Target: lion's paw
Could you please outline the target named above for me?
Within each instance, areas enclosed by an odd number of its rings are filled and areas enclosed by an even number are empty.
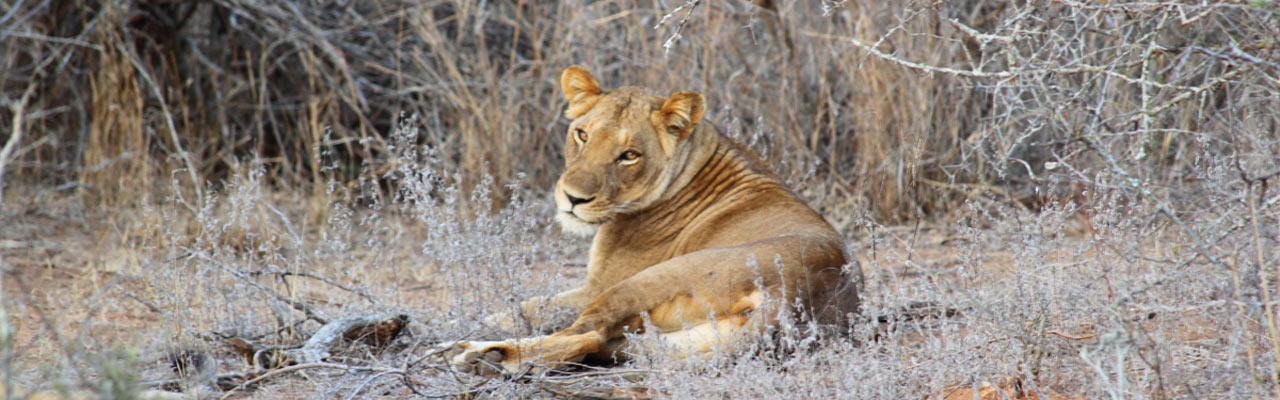
[[[510,343],[504,342],[474,341],[463,341],[443,345],[448,347],[443,353],[453,369],[460,372],[484,376],[494,376],[504,374],[515,374],[519,368],[519,364],[516,360],[514,347]]]

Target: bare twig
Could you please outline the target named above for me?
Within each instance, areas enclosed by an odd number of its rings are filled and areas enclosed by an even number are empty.
[[[235,392],[243,390],[250,386],[275,376],[302,370],[320,368],[345,370],[349,373],[376,372],[380,373],[385,372],[404,374],[403,370],[395,369],[359,366],[352,366],[344,364],[321,362],[294,365],[268,371],[248,380],[234,388],[227,391],[219,400],[225,400],[232,396]]]
[[[224,270],[241,279],[251,286],[261,291],[270,295],[277,300],[290,305],[294,309],[304,313],[308,318],[316,321],[322,324],[327,324],[328,320],[320,316],[313,311],[307,305],[295,300],[286,297],[261,285],[245,273],[222,262],[213,259],[203,254],[194,255]]]
[[[1254,261],[1263,282],[1267,282],[1269,277],[1275,277],[1280,276],[1280,268],[1272,269],[1267,267],[1264,254],[1262,236],[1257,205],[1258,197],[1253,194],[1255,185],[1261,187],[1264,194],[1268,183],[1264,179],[1253,182],[1246,181],[1245,198],[1249,208],[1249,217],[1252,229],[1251,233],[1254,250]],[[1275,308],[1272,304],[1273,298],[1271,288],[1262,285],[1261,292],[1268,337],[1271,343],[1273,354],[1277,357],[1271,365],[1270,379],[1273,384],[1276,396],[1280,396],[1280,385],[1275,385],[1280,379],[1280,328],[1277,323]],[[1242,170],[1242,178],[1246,178]]]
[[[1223,270],[1228,271],[1228,267],[1214,254],[1198,232],[1190,228],[1173,210],[1164,199],[1157,197],[1146,187],[1122,168],[1113,155],[1091,137],[1086,136],[1082,139],[1092,149],[1103,157],[1112,172],[1123,178],[1129,189],[1135,190],[1142,196],[1155,204],[1159,212],[1178,226],[1182,232],[1186,234],[1193,240],[1196,252]]]
[[[23,127],[24,123],[25,109],[37,86],[36,80],[33,80],[28,84],[26,89],[19,99],[11,108],[12,115],[11,128],[12,130],[9,137],[4,146],[0,151],[0,210],[4,209],[4,194],[6,185],[4,179],[6,166],[14,150],[21,141],[24,133]]]
[[[952,26],[973,37],[985,43],[986,42],[995,41],[1005,43],[1013,41],[1012,37],[988,34],[980,32],[973,28],[960,22],[953,18],[946,18],[946,21],[950,23]]]
[[[148,69],[142,64],[137,55],[128,47],[120,44],[120,53],[128,55],[129,62],[135,67],[136,71],[150,87],[160,106],[169,135],[175,150],[184,163],[186,167],[196,199],[197,206],[189,211],[196,212],[206,200],[203,194],[203,184],[198,175],[198,171],[189,154],[184,148],[179,137],[173,116],[168,106],[168,102],[161,91],[161,87],[151,76]]]
[[[157,388],[183,384],[187,382],[188,380],[184,378],[173,378],[171,379],[165,379],[145,381],[139,382],[139,386],[143,388]],[[233,373],[217,374],[212,377],[211,381],[215,383],[225,381],[235,381],[247,379],[247,375],[244,373],[237,372]]]
[[[405,377],[405,371],[401,370],[388,370],[378,372],[368,377],[358,385],[347,395],[346,400],[352,400],[362,392],[367,385],[382,376],[390,374],[398,374]]]
[[[155,305],[150,302],[143,299],[131,291],[126,289],[122,286],[117,283],[115,285],[118,290],[127,297],[136,301],[146,307],[154,313],[162,315],[166,314],[164,310]]]
[[[664,15],[654,27],[655,30],[666,23],[669,18],[683,10],[687,9],[684,15],[679,22],[671,36],[663,43],[664,55],[669,54],[670,49],[674,46],[676,41],[680,38],[683,30],[691,15],[702,0],[689,0],[689,1]]]
[[[1050,330],[1046,332],[1046,333],[1061,337],[1066,339],[1079,341],[1093,339],[1096,335],[1092,333],[1089,333],[1081,335],[1072,335],[1068,334],[1055,330]]]
[[[1174,105],[1190,98],[1204,91],[1234,79],[1244,72],[1251,69],[1246,66],[1231,71],[1218,77],[1213,80],[1195,88],[1184,88],[1188,90],[1163,103],[1160,105],[1150,109],[1143,109],[1142,113],[1134,117],[1134,120],[1151,116],[1155,116],[1163,112]]]
[[[317,280],[329,285],[354,294],[374,304],[379,304],[376,299],[365,290],[352,287],[322,275],[306,271],[255,270],[247,272],[248,275],[271,275],[283,277],[288,276],[295,276],[308,278]]]
[[[1016,68],[1008,70],[995,72],[989,72],[977,70],[965,70],[946,67],[940,67],[912,61],[882,52],[871,45],[864,43],[856,38],[833,35],[806,30],[800,30],[801,34],[812,37],[846,41],[858,48],[880,59],[900,65],[905,67],[930,73],[940,73],[970,78],[995,79],[999,80],[1023,76],[1031,76],[1051,74],[1071,74],[1094,73],[1102,74],[1121,79],[1129,83],[1163,88],[1194,91],[1198,88],[1168,84],[1141,78],[1136,78],[1117,72],[1110,66],[1100,66],[1081,63],[1073,67],[1049,68]]]

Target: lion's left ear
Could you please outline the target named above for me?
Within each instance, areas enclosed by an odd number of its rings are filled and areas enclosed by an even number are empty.
[[[674,135],[681,139],[686,138],[693,130],[696,125],[704,116],[704,99],[701,94],[691,91],[681,91],[672,94],[664,103],[661,109],[652,113],[652,123],[661,130]]]
[[[562,73],[561,80],[562,89],[569,104],[565,114],[569,119],[575,119],[583,115],[595,105],[603,92],[595,78],[583,67],[575,65],[568,68]]]

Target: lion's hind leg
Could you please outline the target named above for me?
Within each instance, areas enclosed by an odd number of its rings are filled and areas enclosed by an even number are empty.
[[[634,342],[627,350],[628,352],[659,353],[664,356],[676,359],[707,357],[719,351],[728,351],[732,349],[734,344],[742,340],[741,336],[750,332],[743,332],[742,328],[748,323],[750,317],[742,315],[734,315],[726,317],[714,319],[680,330],[662,333],[653,340]]]
[[[625,361],[632,354],[640,353],[678,359],[693,357],[707,357],[718,351],[730,351],[742,340],[756,336],[769,322],[764,320],[773,314],[758,309],[764,296],[757,290],[740,297],[735,302],[718,304],[686,295],[679,296],[645,312],[652,317],[648,322],[638,314],[626,319],[607,331],[591,330],[579,333],[569,330],[546,336],[499,341],[478,341],[460,342],[452,345],[456,354],[451,359],[451,364],[461,372],[485,375],[516,373],[527,364],[548,367],[555,367],[580,361],[588,357],[596,361]],[[657,333],[652,340],[631,341],[624,333],[641,331],[646,325]]]
[[[775,320],[776,312],[765,310],[769,305],[763,303],[765,296],[763,290],[757,289],[738,298],[726,309],[712,310],[703,318],[691,323],[688,319],[656,320],[654,324],[667,327],[652,340],[643,340],[629,343],[624,351],[657,354],[677,359],[690,358],[706,358],[718,352],[733,351],[743,342],[753,342]],[[653,314],[661,319],[663,313]],[[676,329],[671,329],[675,326],[681,326]]]
[[[613,339],[624,336],[620,326],[638,328],[636,318],[647,312],[659,334],[672,333],[666,340],[676,347],[675,355],[705,354],[725,343],[737,343],[741,338],[758,336],[776,323],[777,309],[769,311],[773,306],[786,307],[784,299],[804,298],[807,290],[801,254],[807,247],[806,238],[774,238],[747,246],[701,250],[671,259],[648,268],[603,291],[588,304],[570,327],[552,335],[490,343],[465,349],[454,361],[456,368],[473,371],[479,360],[495,359],[505,372],[515,372],[521,363],[530,362],[552,367],[580,361],[588,355],[600,352]],[[750,261],[750,254],[776,254],[788,268],[760,268]],[[803,259],[810,262],[817,261],[818,252],[808,251]],[[828,262],[843,261],[832,257]]]

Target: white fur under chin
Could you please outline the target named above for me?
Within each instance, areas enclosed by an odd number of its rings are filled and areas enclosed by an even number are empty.
[[[592,237],[597,231],[599,226],[588,223],[565,212],[558,212],[556,215],[556,220],[561,227],[563,232],[577,236],[586,237]]]

